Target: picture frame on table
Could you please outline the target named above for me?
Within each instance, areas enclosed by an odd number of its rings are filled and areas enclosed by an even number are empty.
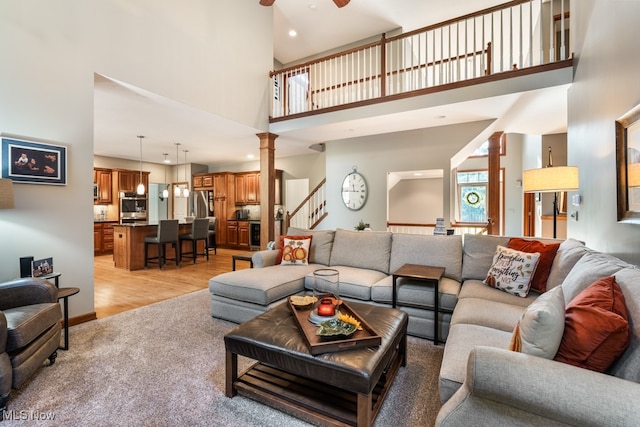
[[[617,213],[617,221],[622,222],[640,224],[640,103],[615,121],[616,145]]]
[[[37,141],[1,136],[1,151],[2,165],[1,172],[2,178],[9,178],[15,183],[24,183],[58,185],[66,185],[67,177],[67,158],[65,146]]]

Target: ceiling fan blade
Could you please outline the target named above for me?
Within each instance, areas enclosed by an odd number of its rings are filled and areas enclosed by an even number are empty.
[[[269,6],[273,5],[273,4],[275,0],[260,0],[259,3],[260,5],[265,6]]]
[[[339,9],[347,5],[350,1],[351,0],[333,0],[333,1]]]

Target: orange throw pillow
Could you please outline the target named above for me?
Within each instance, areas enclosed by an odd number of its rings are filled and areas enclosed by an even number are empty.
[[[610,276],[596,281],[580,293],[567,305],[565,315],[565,329],[559,349],[554,360],[599,372],[605,372],[611,365],[624,351],[629,344],[631,339],[627,308],[624,300],[624,296],[614,277]]]
[[[286,239],[297,240],[303,240],[307,239],[311,242],[308,243],[311,244],[312,236],[313,235],[295,235],[297,236],[291,235],[292,236],[288,235],[284,236],[280,236],[280,238],[278,248],[278,252],[276,260],[276,265],[277,265],[281,264],[284,251],[284,241],[286,237]]]
[[[531,240],[519,238],[511,238],[508,243],[507,247],[524,252],[531,253],[540,252],[540,257],[531,284],[531,289],[544,293],[547,289],[547,282],[552,265],[560,244],[561,243],[546,243],[536,240]]]

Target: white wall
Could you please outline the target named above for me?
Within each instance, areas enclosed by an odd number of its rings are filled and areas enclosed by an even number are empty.
[[[445,224],[450,216],[450,196],[446,191],[450,186],[450,158],[492,122],[489,120],[477,122],[364,137],[328,142],[326,146],[326,164],[328,216],[318,227],[322,229],[344,228],[351,229],[362,219],[375,230],[386,230],[386,193],[387,173],[391,171],[444,169],[444,210]],[[344,178],[352,169],[354,165],[365,178],[369,187],[369,197],[364,207],[358,211],[350,211],[344,206],[341,196],[341,185]]]
[[[637,22],[640,15],[640,2],[620,0],[582,0],[571,4],[572,31],[575,36],[574,82],[569,91],[568,102],[568,163],[580,167],[580,193],[583,197],[583,203],[579,208],[579,221],[567,221],[568,236],[582,240],[595,249],[614,254],[635,264],[640,264],[640,226],[617,222],[615,128],[614,121],[640,102],[640,85],[638,81],[640,66],[640,27]]]
[[[414,223],[435,223],[437,217],[442,217],[444,208],[444,199],[443,178],[428,178],[423,179],[407,179],[399,181],[388,193],[389,211],[388,217],[390,222]]]
[[[93,148],[93,90],[94,72],[106,75],[181,102],[262,130],[267,130],[268,106],[268,75],[273,56],[271,39],[263,35],[272,33],[272,9],[262,7],[256,2],[213,2],[206,0],[190,0],[186,2],[160,2],[153,0],[139,0],[135,2],[114,2],[60,0],[54,1],[21,0],[0,2],[0,49],[5,60],[0,68],[0,132],[63,144],[68,147],[68,173],[66,186],[14,184],[16,210],[0,211],[0,234],[4,243],[0,246],[0,281],[19,276],[18,257],[31,255],[37,258],[53,256],[56,270],[62,272],[61,286],[78,286],[82,291],[70,300],[70,316],[93,313],[93,211],[92,188]]]

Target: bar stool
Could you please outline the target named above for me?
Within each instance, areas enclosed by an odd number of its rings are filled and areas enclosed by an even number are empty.
[[[180,250],[178,226],[178,220],[160,220],[158,226],[157,235],[145,237],[144,242],[145,270],[147,267],[150,260],[158,260],[159,270],[168,261],[176,261],[176,267],[178,267],[180,262]],[[166,244],[170,244],[175,247],[175,258],[167,259],[166,256]],[[151,244],[157,245],[158,251],[158,257],[148,257],[148,246]]]
[[[195,218],[192,223],[192,228],[190,233],[182,234],[179,236],[180,246],[182,246],[182,242],[186,240],[191,241],[192,251],[190,252],[181,253],[181,255],[192,255],[194,265],[196,262],[197,255],[204,255],[209,260],[208,242],[209,220],[205,218]],[[205,242],[205,252],[198,254],[197,251],[197,242],[201,240]]]
[[[217,218],[215,217],[209,217],[209,222],[208,241],[209,243],[208,250],[214,249],[214,255],[218,254],[217,253],[216,230],[217,232]]]

